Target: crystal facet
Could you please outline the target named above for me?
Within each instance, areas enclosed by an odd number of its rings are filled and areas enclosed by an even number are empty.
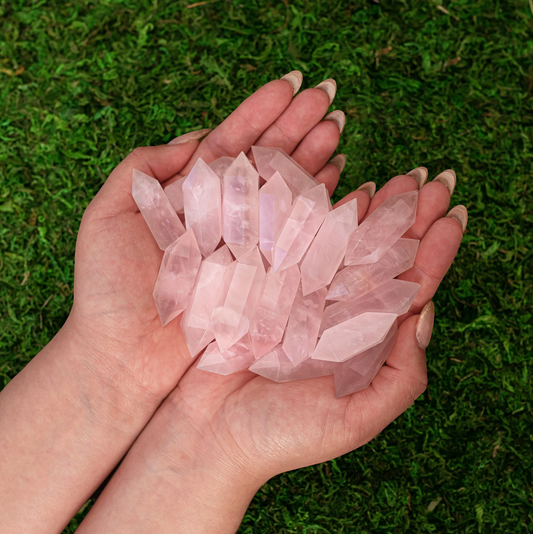
[[[233,259],[228,247],[224,245],[203,261],[200,268],[189,305],[182,316],[181,327],[191,355],[193,357],[209,344],[215,337],[209,326],[210,319],[218,297],[218,293],[222,287],[224,276],[227,266],[231,264]]]
[[[164,191],[172,205],[178,215],[184,215],[184,203],[183,190],[182,188],[187,176],[184,176],[173,182],[165,187]]]
[[[373,263],[379,260],[414,223],[416,214],[418,191],[413,191],[389,197],[371,214],[361,224],[349,237],[345,261],[345,265],[360,265]]]
[[[259,236],[259,175],[242,151],[234,162],[229,166],[224,175],[223,210],[223,239],[237,259],[257,245]]]
[[[222,234],[221,184],[218,176],[200,157],[189,173],[183,185],[183,190],[186,226],[194,231],[202,255],[206,257],[212,253],[220,242]]]
[[[188,229],[183,235],[167,248],[162,261],[153,295],[163,327],[185,310],[189,303],[197,274],[201,263],[201,255],[193,231]]]
[[[225,376],[247,368],[255,361],[253,353],[250,347],[250,341],[248,336],[244,336],[231,347],[225,351],[221,352],[215,340],[208,345],[197,366],[200,369]]]
[[[311,243],[322,223],[331,209],[331,204],[324,183],[297,197],[293,205],[289,216],[285,222],[274,245],[273,258],[273,267],[275,271],[282,270],[299,263]]]
[[[286,182],[295,197],[315,187],[319,182],[294,160],[281,149],[256,146],[252,146],[252,154],[259,174],[268,182],[277,170]]]
[[[356,300],[388,280],[394,278],[412,267],[416,257],[419,241],[411,239],[399,239],[377,262],[360,266],[348,266],[337,273],[331,284],[327,298],[329,300],[343,301]]]
[[[263,185],[259,191],[260,214],[259,231],[259,243],[260,249],[267,261],[272,265],[272,251],[274,243],[280,232],[282,227],[290,212],[292,203],[292,193],[280,174],[276,172],[267,183]]]
[[[235,159],[236,158],[225,156],[217,159],[208,164],[211,169],[215,172],[220,179],[224,178],[223,177],[225,172]]]
[[[282,346],[285,353],[294,365],[297,365],[309,358],[316,346],[318,334],[324,310],[325,300],[327,291],[325,287],[304,297],[300,284],[291,310]]]
[[[132,195],[156,241],[161,250],[165,250],[181,236],[185,233],[185,229],[177,214],[165,193],[159,181],[134,168],[132,182]]]
[[[279,272],[274,272],[271,268],[266,275],[261,295],[254,313],[250,326],[249,333],[255,358],[259,358],[281,342],[283,335],[300,281],[300,272],[298,266],[294,266]]]
[[[326,217],[301,264],[302,284],[303,294],[306,295],[330,284],[345,254],[348,238],[358,225],[357,204],[357,199],[353,199],[347,203],[331,211]]]
[[[366,312],[324,331],[312,355],[313,359],[342,362],[378,344],[383,340],[397,318],[397,314],[389,313]]]
[[[214,333],[220,351],[225,351],[248,332],[250,321],[259,298],[265,275],[265,271],[263,261],[257,247],[255,247],[227,267],[218,301],[211,318],[210,328]]]
[[[342,302],[337,302],[325,308],[320,329],[319,336],[326,330],[355,317],[365,312],[373,312],[392,313],[399,316],[407,312],[411,306],[420,288],[418,283],[394,279],[379,286],[359,299],[354,301]]]

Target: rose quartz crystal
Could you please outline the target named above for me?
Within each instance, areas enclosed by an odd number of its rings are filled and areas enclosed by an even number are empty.
[[[343,322],[324,331],[312,355],[312,359],[342,362],[382,342],[388,332],[397,318],[397,314],[389,313],[365,312],[353,318]]]
[[[188,346],[189,351],[192,357],[196,356],[203,349],[215,338],[214,334],[209,328],[210,319],[218,297],[218,292],[221,290],[226,269],[232,262],[233,258],[228,247],[224,245],[204,260],[201,264],[190,302],[182,317],[181,328]]]
[[[316,346],[318,334],[323,314],[327,290],[323,288],[304,297],[301,284],[300,284],[291,310],[282,346],[286,354],[293,364],[297,365],[309,358]]]
[[[164,191],[171,203],[173,207],[178,215],[184,215],[184,202],[183,191],[182,186],[187,177],[185,176],[173,182],[165,187]]]
[[[161,250],[165,250],[181,236],[185,233],[185,229],[166,195],[159,181],[134,168],[132,180],[132,195],[156,241]]]
[[[373,312],[392,313],[400,316],[407,312],[410,308],[420,288],[419,283],[393,279],[385,283],[368,293],[358,300],[345,302],[337,302],[326,307],[320,327],[319,336],[326,330],[332,327],[357,316],[366,311]]]
[[[257,247],[255,247],[227,267],[217,304],[213,311],[210,324],[210,328],[214,333],[220,351],[225,351],[248,332],[250,321],[259,298],[265,275],[265,271],[263,261]]]
[[[292,194],[286,183],[277,171],[267,183],[263,185],[259,191],[260,218],[259,223],[259,247],[264,256],[271,265],[272,263],[272,251],[275,239],[278,237],[282,227],[290,212],[292,203]]]
[[[211,169],[217,174],[220,179],[222,179],[225,172],[235,159],[236,158],[224,156],[215,160],[208,164]]]
[[[303,294],[306,295],[330,284],[342,261],[345,254],[348,238],[358,225],[357,204],[357,199],[353,199],[340,207],[331,211],[326,217],[301,264],[302,284]]]
[[[277,170],[286,182],[295,197],[315,187],[319,184],[307,171],[281,149],[256,146],[252,146],[252,154],[257,168],[260,175],[268,182]]]
[[[197,366],[200,369],[225,376],[247,368],[255,361],[253,352],[250,347],[250,341],[248,336],[244,336],[231,347],[222,353],[215,341],[208,345]]]
[[[223,210],[223,239],[237,259],[257,245],[259,236],[259,175],[242,151],[234,162],[229,166],[224,175]]]
[[[200,157],[189,173],[183,185],[184,206],[186,226],[194,231],[202,255],[206,257],[214,251],[221,240],[222,230],[221,184],[218,176]]]
[[[311,243],[322,223],[331,209],[331,204],[324,183],[298,196],[293,205],[289,216],[285,222],[274,245],[273,258],[273,267],[275,271],[282,270],[299,263]]]
[[[201,263],[201,254],[192,230],[187,230],[182,236],[166,249],[156,282],[153,295],[163,327],[185,310],[189,303],[197,274]]]
[[[344,265],[360,265],[374,263],[380,259],[412,225],[415,220],[418,195],[418,191],[413,191],[389,197],[371,214],[361,224],[349,237]]]
[[[279,272],[274,272],[271,268],[266,275],[261,295],[250,324],[249,333],[255,358],[259,358],[281,342],[284,332],[300,281],[300,272],[298,266],[296,265]]]
[[[337,273],[331,284],[327,298],[328,300],[345,301],[358,299],[376,287],[406,271],[413,266],[420,241],[411,239],[399,239],[377,262],[360,266],[348,266]]]

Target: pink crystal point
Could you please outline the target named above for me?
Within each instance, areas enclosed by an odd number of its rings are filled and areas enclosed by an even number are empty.
[[[303,294],[301,284],[300,284],[291,310],[282,346],[283,350],[290,360],[295,366],[299,364],[310,357],[316,346],[318,334],[323,314],[327,290],[324,288],[305,296]]]
[[[167,249],[164,255],[156,282],[153,295],[163,327],[185,310],[189,303],[197,274],[201,263],[201,255],[193,231],[189,229]]]
[[[395,323],[385,338],[382,342],[354,358],[343,363],[341,367],[335,370],[335,381],[336,397],[340,398],[364,389],[369,386],[391,353],[396,341],[397,333],[397,327]]]
[[[300,272],[298,266],[294,265],[280,272],[274,272],[271,268],[266,275],[261,295],[250,324],[249,334],[255,358],[259,358],[281,342],[284,332],[300,281]]]
[[[278,345],[250,366],[249,370],[259,375],[276,382],[282,382],[327,376],[333,374],[336,367],[342,364],[330,362],[308,359],[295,367],[284,352],[282,346]]]
[[[383,340],[397,318],[397,314],[387,313],[365,312],[351,319],[325,330],[320,339],[312,356],[313,359],[342,362],[378,344]]]
[[[210,343],[215,337],[209,326],[210,319],[223,283],[224,275],[228,266],[232,263],[233,259],[228,247],[224,245],[203,261],[201,264],[196,283],[194,287],[190,302],[182,317],[181,326],[190,353],[193,358]]]
[[[358,225],[357,204],[357,198],[349,202],[329,212],[311,245],[301,265],[303,295],[306,295],[330,284],[345,254],[348,238]]]
[[[235,158],[227,156],[222,157],[217,159],[208,164],[211,169],[215,172],[220,179],[222,179],[224,174],[228,168],[233,162]]]
[[[260,295],[265,275],[265,271],[263,261],[257,247],[255,247],[228,266],[224,278],[221,291],[216,306],[213,311],[210,324],[210,328],[214,333],[220,351],[225,351],[248,332],[250,321]]]
[[[187,177],[188,176],[184,176],[173,182],[165,187],[164,191],[176,212],[177,214],[182,215],[184,214],[184,209],[183,184]]]
[[[324,184],[320,184],[297,197],[274,245],[273,254],[273,265],[274,271],[282,270],[299,263],[327,215],[331,210],[331,203]]]
[[[246,156],[241,152],[224,174],[223,211],[223,236],[225,242],[237,259],[257,245],[259,234],[259,175]]]
[[[244,336],[241,340],[237,341],[234,345],[222,353],[215,341],[208,345],[196,368],[207,371],[225,376],[247,368],[255,361],[253,353],[250,347],[250,341],[248,336]]]
[[[268,182],[277,170],[286,182],[295,197],[315,187],[319,182],[294,160],[281,149],[256,146],[252,146],[252,154],[259,174]]]
[[[355,317],[365,312],[371,312],[392,313],[399,316],[407,312],[411,306],[420,288],[419,284],[407,281],[393,279],[379,286],[359,299],[354,301],[342,302],[337,302],[325,308],[320,328],[319,335],[322,335],[324,331]]]
[[[260,188],[259,193],[260,214],[259,231],[259,243],[260,249],[267,261],[272,265],[272,251],[275,239],[278,237],[282,227],[290,212],[292,203],[292,194],[289,188],[279,173],[275,172],[267,183]]]
[[[134,168],[132,180],[132,195],[159,247],[164,250],[184,234],[185,229],[166,195],[159,181]]]
[[[377,262],[360,266],[348,266],[337,273],[329,289],[327,299],[341,301],[356,300],[380,285],[406,271],[413,266],[420,241],[411,239],[399,239]]]
[[[189,173],[183,185],[183,190],[186,226],[194,231],[201,252],[204,257],[208,256],[215,250],[221,239],[222,233],[222,210],[221,187],[220,179],[216,174],[200,157]]]
[[[345,261],[345,265],[360,265],[373,263],[379,260],[410,227],[415,222],[418,194],[417,190],[389,197],[369,216],[359,226],[349,237]]]

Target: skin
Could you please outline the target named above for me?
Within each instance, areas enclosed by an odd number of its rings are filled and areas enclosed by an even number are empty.
[[[113,172],[85,212],[78,236],[73,309],[64,327],[53,340],[0,394],[0,479],[14,482],[0,487],[0,532],[60,532],[77,510],[126,454],[122,463],[78,532],[235,532],[256,489],[275,474],[330,459],[364,445],[415,401],[427,386],[425,350],[415,339],[419,311],[432,297],[455,256],[463,235],[459,221],[445,216],[451,198],[445,186],[430,182],[421,189],[416,223],[406,236],[422,239],[415,264],[402,278],[420,283],[422,287],[410,313],[403,319],[393,353],[368,389],[337,401],[332,376],[280,385],[246,371],[223,377],[195,369],[176,319],[162,328],[151,295],[162,256],[130,194],[133,167],[166,182],[187,173],[199,156],[208,162],[224,155],[235,156],[255,144],[281,147],[333,191],[339,179],[339,170],[328,162],[338,143],[339,132],[334,122],[321,120],[329,108],[328,96],[319,89],[307,89],[293,98],[293,89],[287,81],[277,79],[258,90],[204,140],[134,150]],[[418,188],[412,176],[393,177],[371,200],[366,191],[355,191],[345,199],[357,198],[360,220],[377,208],[388,196]]]

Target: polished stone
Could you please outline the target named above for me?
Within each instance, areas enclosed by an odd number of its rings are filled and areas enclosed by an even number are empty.
[[[218,374],[225,376],[248,368],[255,360],[254,355],[251,349],[249,337],[245,336],[224,352],[220,351],[216,341],[214,341],[208,345],[197,366],[198,369]]]
[[[187,177],[188,176],[184,176],[164,187],[164,191],[172,205],[178,215],[184,215],[184,209],[183,184]]]
[[[234,162],[235,158],[226,156],[217,159],[208,164],[209,166],[218,176],[221,180],[223,178],[224,174],[231,164]]]

